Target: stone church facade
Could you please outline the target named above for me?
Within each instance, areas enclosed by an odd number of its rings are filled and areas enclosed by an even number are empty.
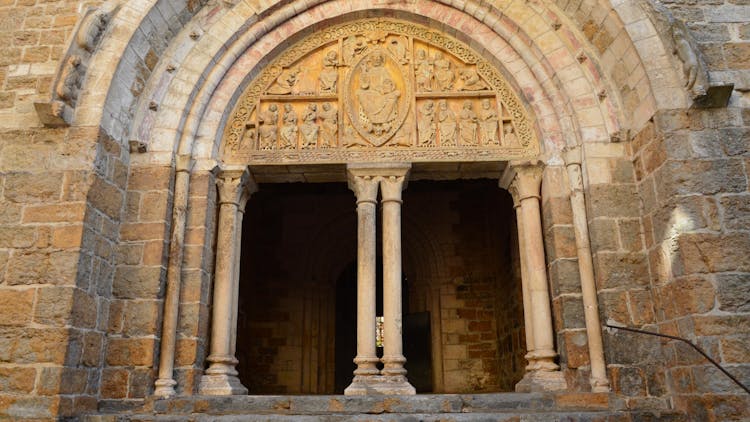
[[[269,413],[294,417],[295,397],[330,400],[323,415],[400,412],[386,399],[380,411],[347,409],[385,396],[418,407],[420,394],[445,401],[430,412],[452,421],[471,400],[492,407],[513,397],[531,421],[535,410],[586,420],[630,420],[642,417],[670,420],[745,420],[750,418],[750,396],[678,337],[690,340],[747,386],[750,379],[750,4],[745,0],[676,1],[636,0],[223,0],[37,1],[0,0],[0,417],[15,420],[144,420],[234,414],[274,397]],[[659,333],[659,338],[615,327]]]

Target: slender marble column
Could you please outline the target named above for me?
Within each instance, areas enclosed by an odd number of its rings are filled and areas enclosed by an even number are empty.
[[[239,281],[235,269],[236,255],[239,249],[236,243],[239,219],[238,214],[240,206],[254,190],[255,184],[248,170],[245,168],[220,171],[217,178],[217,184],[219,195],[219,213],[214,282],[210,354],[207,359],[210,365],[201,379],[199,393],[205,395],[230,395],[247,394],[247,390],[239,381],[235,367],[238,362],[233,353],[233,328],[236,293]]]
[[[571,190],[571,201],[581,283],[585,322],[588,340],[588,346],[591,365],[590,384],[593,392],[606,392],[610,390],[606,372],[606,367],[603,350],[601,328],[598,310],[598,304],[588,226],[583,187],[581,149],[577,146],[566,150],[564,154]]]
[[[531,371],[536,369],[535,365],[535,361],[532,357],[535,349],[534,342],[532,310],[528,275],[525,250],[525,241],[523,227],[523,214],[519,196],[515,180],[508,189],[514,201],[514,208],[516,212],[518,241],[519,249],[519,257],[521,274],[524,317],[525,336],[527,351],[526,358],[528,362],[526,370]]]
[[[403,376],[407,373],[404,367],[405,359],[403,355],[402,332],[402,277],[401,218],[402,192],[405,176],[386,176],[381,179],[383,223],[383,292],[384,336],[383,375],[394,376]]]
[[[385,368],[381,371],[383,381],[380,390],[383,394],[394,394],[407,395],[416,393],[415,389],[407,380],[404,366],[406,359],[403,354],[402,315],[402,253],[401,220],[402,195],[411,165],[399,166],[393,165],[382,171],[381,183],[383,235],[382,239],[383,255],[383,291],[384,347],[382,360]]]
[[[155,383],[155,395],[163,397],[169,397],[176,394],[175,390],[176,382],[173,377],[177,328],[181,285],[181,277],[188,196],[190,172],[193,166],[194,162],[189,155],[181,155],[176,158],[175,167],[175,180],[174,203],[172,213],[172,227],[170,239],[169,260],[167,270],[166,291],[162,332],[158,377]]]
[[[543,169],[541,163],[524,162],[514,167],[516,173],[516,185],[523,215],[522,219],[524,240],[524,244],[529,282],[529,290],[533,322],[533,333],[535,349],[530,355],[537,370],[546,371],[555,371],[560,368],[554,361],[557,354],[554,348],[554,343],[550,300],[547,281],[541,222],[540,201],[540,192]]]
[[[358,232],[357,277],[357,356],[353,359],[357,366],[352,384],[344,390],[346,395],[360,395],[367,394],[369,379],[379,374],[376,365],[379,361],[376,351],[376,209],[379,180],[373,176],[361,171],[350,169],[348,173],[349,181],[349,186],[354,192],[357,198]]]

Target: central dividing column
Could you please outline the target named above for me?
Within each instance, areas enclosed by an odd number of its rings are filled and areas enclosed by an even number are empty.
[[[235,367],[238,362],[234,355],[234,336],[235,328],[231,325],[236,324],[235,304],[239,286],[239,275],[236,269],[236,257],[239,253],[238,242],[238,231],[241,231],[241,219],[240,212],[250,195],[255,189],[255,184],[247,168],[225,169],[218,172],[217,180],[219,207],[219,215],[217,229],[216,260],[214,278],[210,355],[206,358],[210,365],[200,380],[199,393],[203,395],[236,395],[247,394],[247,390],[238,379]]]
[[[354,191],[357,197],[358,231],[358,255],[357,346],[357,355],[354,360],[357,365],[352,384],[345,389],[345,395],[414,395],[416,391],[406,378],[405,359],[403,355],[402,320],[401,194],[411,166],[400,163],[396,164],[383,164],[351,165],[347,167],[350,188]],[[379,186],[382,190],[383,214],[383,267],[384,351],[382,373],[375,366],[379,360],[376,354],[376,221],[375,208]]]
[[[406,359],[403,354],[402,323],[402,279],[401,218],[402,192],[410,167],[390,168],[388,174],[384,174],[381,180],[381,187],[383,210],[383,300],[384,322],[384,349],[382,374],[385,387],[383,393],[388,394],[415,394],[415,388],[407,381],[404,365]]]

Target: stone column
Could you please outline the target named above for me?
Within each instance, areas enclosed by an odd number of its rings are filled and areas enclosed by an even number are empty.
[[[561,390],[567,388],[564,377],[555,361],[557,354],[554,348],[554,339],[549,290],[547,281],[546,266],[543,241],[540,205],[541,195],[541,184],[544,166],[541,162],[535,160],[511,163],[510,171],[515,173],[512,181],[516,187],[522,214],[519,233],[523,235],[523,249],[521,253],[525,255],[525,264],[528,281],[531,321],[533,336],[534,350],[526,355],[530,360],[531,371],[526,373],[523,380],[516,387],[516,391],[546,391]]]
[[[167,269],[166,292],[164,304],[164,311],[158,377],[155,383],[155,395],[163,397],[169,397],[176,394],[175,389],[176,382],[173,377],[177,329],[181,284],[181,277],[188,196],[190,172],[194,163],[189,155],[181,155],[176,158],[175,167],[175,178],[174,203],[172,213],[172,227],[170,239],[169,260]]]
[[[212,325],[211,331],[210,354],[207,359],[210,365],[202,377],[198,392],[203,395],[232,395],[247,394],[247,390],[239,381],[235,367],[238,362],[234,356],[233,343],[235,304],[239,281],[236,269],[236,256],[239,250],[237,243],[237,231],[242,229],[239,225],[239,210],[255,188],[255,184],[247,168],[225,169],[220,171],[217,178],[217,184],[219,196],[219,214],[213,294]]]
[[[410,167],[394,168],[381,177],[381,186],[383,213],[383,282],[384,352],[382,360],[384,365],[382,372],[387,389],[383,390],[383,394],[415,394],[415,390],[406,378],[406,370],[404,366],[406,359],[403,354],[402,323],[402,277],[401,218],[402,192]]]
[[[377,178],[358,169],[348,168],[349,187],[355,192],[357,200],[358,230],[357,277],[357,354],[353,361],[357,364],[352,384],[345,389],[345,395],[363,395],[368,393],[368,385],[373,383],[371,379],[380,373],[376,366],[379,361],[376,351],[376,209],[379,182]]]
[[[528,362],[526,369],[528,371],[535,370],[535,360],[531,359],[535,352],[532,315],[528,273],[526,266],[525,241],[523,227],[523,214],[519,196],[515,180],[508,189],[514,201],[514,208],[516,213],[520,268],[521,272],[523,306],[524,310],[524,322],[526,346],[527,353],[525,357]]]
[[[601,328],[598,311],[598,304],[594,273],[592,256],[583,188],[581,149],[577,146],[566,150],[564,154],[571,190],[571,201],[577,250],[579,269],[581,279],[582,295],[591,368],[590,383],[593,392],[606,392],[610,390],[606,372],[606,367],[603,350]]]

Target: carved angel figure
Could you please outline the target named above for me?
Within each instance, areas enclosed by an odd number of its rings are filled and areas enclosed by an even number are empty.
[[[433,147],[435,144],[436,129],[434,103],[432,100],[427,100],[421,108],[421,115],[417,123],[418,127],[419,145],[421,147]]]
[[[302,137],[302,148],[305,149],[315,148],[317,146],[317,142],[319,130],[319,126],[316,122],[317,116],[317,104],[308,104],[305,110],[302,118],[303,122],[300,126],[300,130]]]
[[[409,64],[408,53],[408,41],[406,41],[405,37],[398,37],[390,40],[388,44],[388,49],[399,62],[401,64]]]
[[[473,109],[473,105],[469,99],[464,104],[459,116],[460,122],[460,134],[463,145],[477,145],[477,122],[478,118]]]
[[[457,146],[456,132],[457,126],[455,114],[453,112],[449,107],[446,100],[439,100],[438,105],[438,111],[437,115],[438,119],[440,134],[441,146]]]
[[[297,145],[297,135],[298,131],[297,124],[298,118],[296,113],[290,104],[285,104],[284,106],[283,125],[281,129],[281,142],[280,149],[295,149]]]
[[[434,57],[435,77],[439,90],[446,91],[452,89],[455,79],[455,74],[452,68],[452,64],[449,60],[445,59],[441,52],[437,52]]]
[[[63,69],[62,74],[56,88],[56,92],[59,98],[69,105],[73,106],[73,102],[78,96],[81,86],[81,71],[80,67],[81,63],[81,59],[78,55],[73,55],[68,57]]]
[[[278,129],[277,124],[279,116],[277,104],[272,104],[264,111],[259,112],[258,121],[259,119],[259,129],[258,129],[260,140],[260,150],[270,150],[274,149],[276,145]]]
[[[351,65],[355,56],[359,54],[364,51],[367,47],[367,42],[365,38],[360,36],[352,35],[344,39],[342,47],[343,59],[345,65]]]
[[[417,54],[415,65],[415,72],[417,91],[428,92],[432,91],[432,82],[434,77],[433,70],[433,64],[429,59],[425,50],[419,49],[416,54]]]
[[[277,79],[274,85],[271,86],[268,91],[269,94],[278,95],[287,95],[292,93],[293,89],[296,84],[298,80],[298,76],[301,71],[299,68],[296,67],[285,71],[284,70],[281,74]]]
[[[338,64],[338,56],[336,51],[332,50],[325,54],[323,61],[323,68],[319,76],[320,88],[320,93],[335,93],[337,90],[338,72],[337,68]]]
[[[463,81],[463,85],[460,89],[464,91],[475,91],[486,90],[487,86],[481,79],[476,71],[472,69],[464,69],[460,71],[460,79]]]
[[[511,123],[509,123],[504,125],[503,143],[507,146],[512,147],[519,147],[521,146],[516,135],[513,127]]]
[[[483,139],[485,145],[499,145],[498,132],[498,115],[490,100],[485,98],[481,102],[481,109],[479,114],[480,120],[480,125]]]
[[[321,120],[321,148],[332,148],[336,147],[337,134],[338,130],[338,114],[336,109],[332,107],[330,103],[324,103],[322,106],[322,110],[318,113]]]

